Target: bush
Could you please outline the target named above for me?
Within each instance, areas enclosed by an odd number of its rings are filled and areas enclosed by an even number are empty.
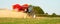
[[[36,14],[44,14],[44,11],[38,6],[33,6],[33,12]]]
[[[55,17],[57,15],[54,13],[53,12],[52,17]]]

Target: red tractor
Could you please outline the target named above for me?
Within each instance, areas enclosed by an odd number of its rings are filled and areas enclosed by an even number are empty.
[[[22,11],[27,12],[28,10],[29,5],[27,4],[22,5],[22,6],[18,4],[14,4],[16,5],[13,5],[13,10],[18,11]]]

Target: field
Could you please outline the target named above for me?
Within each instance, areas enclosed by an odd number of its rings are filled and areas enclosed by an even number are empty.
[[[7,10],[0,10],[0,24],[60,24],[60,17],[43,17],[31,18],[26,18],[24,17],[29,16],[25,13],[19,12],[15,12]]]
[[[47,17],[42,17],[40,18],[24,18],[26,19],[22,18],[0,18],[0,24],[60,24],[60,18],[58,17],[49,18]]]
[[[2,18],[6,17],[15,18],[24,18],[28,15],[25,13],[21,12],[17,12],[9,10],[0,10],[0,18],[4,17]]]

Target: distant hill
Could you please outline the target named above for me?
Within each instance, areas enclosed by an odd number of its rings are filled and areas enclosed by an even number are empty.
[[[0,8],[0,10],[7,10],[7,8]]]

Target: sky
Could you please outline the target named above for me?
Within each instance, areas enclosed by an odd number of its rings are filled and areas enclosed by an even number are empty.
[[[44,12],[49,14],[56,13],[58,15],[60,15],[60,0],[0,0],[0,8],[4,8],[2,9],[6,8],[10,10],[12,9],[12,5],[14,4],[18,4],[16,3],[21,4],[29,4],[37,6],[40,6],[43,10]]]

